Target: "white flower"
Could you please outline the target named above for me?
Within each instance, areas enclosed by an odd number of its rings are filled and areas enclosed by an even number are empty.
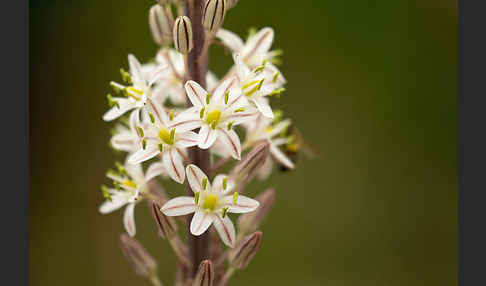
[[[124,225],[127,232],[130,236],[134,236],[136,233],[136,228],[134,218],[134,208],[136,203],[141,200],[148,191],[146,187],[146,183],[155,177],[163,173],[164,170],[152,165],[148,168],[145,175],[140,164],[133,165],[129,164],[125,164],[124,166],[117,166],[120,172],[119,174],[112,171],[107,172],[107,177],[113,180],[116,188],[103,188],[104,195],[108,199],[99,207],[99,211],[103,214],[110,213],[126,205],[123,220]]]
[[[292,169],[295,167],[293,163],[279,148],[279,146],[286,144],[290,142],[290,138],[280,136],[281,132],[290,126],[291,122],[289,119],[283,120],[277,123],[273,123],[271,119],[261,116],[259,116],[255,121],[247,122],[246,127],[247,131],[245,141],[243,145],[243,149],[249,148],[259,141],[264,140],[270,142],[270,152],[273,158],[288,168]],[[272,161],[267,159],[260,171],[263,178],[267,176],[271,172],[272,166]]]
[[[267,63],[263,62],[262,65],[251,71],[248,67],[242,60],[240,55],[236,53],[233,55],[236,67],[236,71],[238,79],[238,85],[245,97],[256,106],[259,111],[266,117],[273,118],[273,112],[266,98],[267,96],[278,95],[284,90],[282,87],[285,82],[285,80],[277,69],[273,66]]]
[[[128,159],[129,164],[137,164],[148,160],[160,154],[162,161],[154,164],[159,164],[161,168],[165,169],[168,175],[174,180],[179,183],[183,183],[185,179],[184,165],[181,154],[185,148],[197,145],[199,141],[199,136],[195,132],[189,131],[180,131],[178,128],[170,127],[170,120],[172,115],[168,116],[162,106],[150,100],[149,99],[146,106],[153,123],[148,125],[144,130],[140,127],[137,128],[138,133],[142,139],[142,148],[131,155]]]
[[[235,184],[224,175],[219,175],[214,178],[212,186],[203,171],[193,164],[187,166],[186,171],[189,183],[195,195],[194,197],[186,196],[177,197],[168,201],[160,210],[167,216],[179,216],[189,214],[195,212],[190,225],[190,230],[192,234],[197,236],[203,234],[210,226],[213,223],[223,242],[230,247],[234,247],[235,243],[235,229],[233,224],[227,215],[228,212],[233,213],[246,213],[255,210],[259,205],[258,201],[252,199],[235,193],[231,194]]]
[[[213,95],[210,94],[197,83],[193,81],[186,82],[185,89],[193,107],[177,116],[171,126],[187,130],[192,130],[200,127],[198,144],[199,148],[206,149],[212,146],[217,139],[223,143],[233,158],[240,159],[241,155],[241,145],[239,137],[233,129],[234,126],[253,119],[258,115],[258,111],[251,107],[238,88],[230,88],[237,81],[235,77],[230,77],[221,83],[215,90]]]
[[[159,66],[167,66],[167,68],[162,72],[153,89],[152,94],[157,102],[163,103],[168,97],[173,104],[180,105],[185,104],[187,99],[184,88],[184,75],[185,71],[183,55],[175,50],[166,48],[159,51],[156,57],[156,61]],[[218,82],[214,74],[209,71],[207,73],[206,80],[209,91],[215,88]],[[157,65],[151,64],[147,64],[154,69],[158,66]]]
[[[132,54],[128,55],[129,69],[129,79],[131,83],[131,86],[126,86],[113,82],[110,84],[118,91],[123,93],[126,97],[118,97],[110,98],[110,105],[113,105],[111,109],[106,112],[103,116],[103,120],[108,121],[114,120],[130,110],[137,108],[141,108],[145,105],[147,100],[151,95],[151,87],[156,80],[160,77],[166,66],[160,66],[155,69],[149,74],[143,69],[138,60]]]
[[[216,35],[223,43],[226,46],[234,53],[238,53],[242,56],[242,61],[251,68],[255,68],[261,64],[265,60],[271,63],[274,58],[280,54],[280,51],[269,51],[274,38],[274,33],[273,28],[265,27],[247,39],[246,43],[243,43],[242,39],[236,34],[228,30],[220,28]]]

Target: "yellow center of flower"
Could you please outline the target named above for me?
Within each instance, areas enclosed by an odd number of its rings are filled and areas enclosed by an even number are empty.
[[[172,139],[169,132],[168,131],[164,129],[160,129],[158,135],[159,138],[165,143],[169,145],[171,145],[173,144]]]
[[[123,183],[122,184],[128,187],[135,188],[137,187],[137,184],[136,183],[132,181],[127,179],[128,180],[123,181]]]
[[[204,199],[203,206],[203,208],[207,210],[214,210],[214,209],[216,206],[218,199],[218,198],[216,195],[210,194]]]
[[[218,122],[221,116],[221,111],[220,111],[216,109],[207,114],[206,121],[209,125],[213,126],[213,125],[215,126]]]

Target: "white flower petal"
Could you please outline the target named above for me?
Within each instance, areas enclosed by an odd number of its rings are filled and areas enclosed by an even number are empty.
[[[223,43],[226,46],[233,52],[238,52],[242,49],[244,44],[240,37],[236,34],[228,30],[221,28],[220,28],[216,34],[216,38],[217,36]]]
[[[230,89],[228,104],[224,108],[233,110],[237,108],[244,107],[248,106],[248,102],[244,95],[241,91],[241,88],[237,88],[235,87]]]
[[[291,124],[291,121],[288,119],[287,119],[280,122],[274,126],[273,126],[271,130],[268,134],[269,137],[272,137],[278,134],[279,134]]]
[[[176,128],[177,132],[181,132],[193,130],[198,128],[202,126],[202,121],[199,116],[199,113],[198,113],[186,111],[177,115],[169,126],[169,128]]]
[[[277,161],[284,165],[288,168],[292,169],[295,167],[292,161],[277,147],[272,144],[270,147],[270,152]]]
[[[169,120],[167,115],[162,105],[156,102],[150,97],[147,98],[146,107],[148,112],[153,114],[155,120],[164,126],[167,126]]]
[[[152,84],[156,82],[158,80],[163,76],[165,71],[167,67],[165,66],[159,66],[153,71],[152,72],[148,78],[149,78],[149,81],[148,86],[152,86]]]
[[[145,180],[146,182],[164,173],[165,172],[165,168],[163,163],[161,162],[157,162],[152,164],[151,164],[148,168],[145,175]]]
[[[251,121],[255,119],[260,113],[259,111],[253,108],[247,107],[246,106],[245,110],[246,111],[233,113],[225,117],[224,124],[226,124],[233,121],[233,126],[235,126],[245,122]]]
[[[253,211],[259,206],[259,202],[255,200],[242,195],[238,195],[237,200],[235,205],[234,202],[233,198],[234,199],[232,195],[229,195],[222,198],[221,202],[224,206],[228,207],[228,212],[235,213],[245,213]]]
[[[274,118],[274,115],[272,110],[266,99],[262,97],[256,97],[252,99],[259,111],[266,117],[270,118]]]
[[[173,147],[168,150],[165,150],[162,155],[162,160],[168,175],[175,181],[181,184],[184,182],[185,176],[184,167],[182,158],[179,153],[178,153],[176,148]]]
[[[266,55],[272,44],[274,37],[274,32],[272,28],[267,27],[262,29],[254,35],[250,37],[241,52],[242,56],[245,61],[251,60],[252,57],[256,57],[258,61],[259,60],[263,60],[262,56]],[[260,63],[254,63],[257,64],[262,64]]]
[[[220,215],[215,215],[214,218],[214,225],[220,237],[224,243],[228,246],[233,248],[235,245],[235,229],[233,224],[227,215],[224,219],[219,216]]]
[[[270,175],[272,171],[273,167],[273,160],[270,158],[268,156],[264,163],[257,172],[257,176],[260,180],[264,180],[268,178]]]
[[[180,196],[182,197],[177,197],[168,201],[161,207],[161,211],[167,216],[179,216],[189,214],[195,211],[196,207],[195,203],[194,202],[194,197],[184,196]]]
[[[191,80],[186,82],[185,87],[186,92],[188,97],[191,102],[195,107],[201,108],[206,105],[205,104],[206,97],[207,93],[207,91],[203,88],[196,82]]]
[[[119,108],[115,105],[103,115],[103,120],[106,121],[111,121],[119,117],[128,111],[136,107],[136,103],[130,99],[126,98],[116,97],[112,99],[116,101],[117,101],[119,105]]]
[[[137,126],[140,126],[140,109],[136,109],[132,111],[129,118],[129,125],[130,129],[134,134],[138,134]]]
[[[213,221],[214,217],[212,214],[206,212],[201,210],[197,210],[194,215],[191,221],[190,228],[191,233],[196,236],[198,236],[202,234],[209,228]]]
[[[145,147],[147,148],[145,149],[141,149],[132,154],[128,159],[128,163],[131,164],[138,164],[142,162],[146,161],[154,157],[160,153],[160,151],[157,146],[149,145]]]
[[[218,80],[215,74],[210,71],[208,71],[206,75],[206,80],[207,90],[211,92],[217,87],[219,81]]]
[[[125,209],[123,220],[125,228],[128,234],[133,237],[136,233],[136,228],[134,218],[134,211],[135,203],[129,203]]]
[[[207,149],[212,146],[215,141],[217,138],[218,132],[207,125],[203,125],[200,129],[199,134],[199,142],[198,147],[202,149]]]
[[[231,87],[232,87],[237,83],[237,79],[235,76],[231,76],[226,79],[218,85],[210,99],[211,104],[220,102],[220,100],[224,100],[224,97],[225,93],[229,91]]]
[[[123,206],[127,203],[127,197],[122,195],[117,195],[116,190],[111,190],[110,193],[112,193],[111,200],[111,201],[107,200],[100,205],[99,210],[100,213],[105,214],[110,213],[116,210],[117,210]]]
[[[145,81],[141,65],[134,55],[130,54],[128,56],[129,67],[129,71],[131,75],[132,79],[132,82],[136,85],[140,87],[142,87],[146,86],[146,81]]]
[[[219,128],[218,131],[219,135],[218,138],[226,147],[231,156],[236,159],[239,160],[241,159],[241,145],[240,140],[238,136],[235,131],[231,129],[231,130],[228,131],[227,129]]]
[[[128,152],[134,151],[134,150],[139,142],[139,138],[134,134],[130,132],[122,132],[124,133],[119,133],[113,136],[110,141],[111,145],[117,150]]]
[[[205,178],[207,181],[206,190],[210,190],[211,188],[211,184],[208,179],[206,175],[200,168],[193,164],[191,164],[186,167],[186,173],[189,184],[194,193],[195,192],[203,191],[203,187],[202,183]]]
[[[213,179],[213,183],[212,190],[218,192],[222,192],[220,193],[224,194],[231,192],[234,189],[235,185],[234,181],[230,179],[230,178],[228,175],[224,174],[219,174]],[[226,176],[227,180],[226,189],[223,189],[223,180]]]
[[[135,183],[140,184],[144,182],[144,175],[142,165],[138,163],[136,164],[131,164],[127,162],[127,163],[124,164],[124,167],[128,175],[135,180]]]
[[[180,133],[176,133],[176,140],[175,145],[178,147],[186,148],[198,145],[199,141],[199,136],[197,133],[190,131],[185,131],[187,132]]]
[[[242,60],[240,54],[236,53],[232,55],[233,56],[236,67],[237,74],[240,81],[244,81],[245,80],[251,75],[251,71],[250,70]]]

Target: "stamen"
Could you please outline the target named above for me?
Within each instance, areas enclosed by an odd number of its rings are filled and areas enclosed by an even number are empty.
[[[236,205],[239,193],[238,195],[238,192],[235,192],[233,195],[233,204],[235,204]]]
[[[116,160],[115,165],[118,170],[120,174],[124,175],[128,175],[125,169],[121,163],[117,161]]]
[[[142,142],[142,149],[145,150],[146,148],[147,143],[145,139],[143,139]]]
[[[222,218],[226,218],[225,217],[229,208],[228,207],[224,207],[222,210]]]
[[[209,104],[211,95],[210,93],[207,93],[206,98],[206,104]]]
[[[203,190],[206,190],[207,184],[208,179],[207,178],[203,178],[202,183]]]
[[[118,182],[117,181],[113,181],[113,185],[114,185],[116,190],[119,191],[120,191],[120,186]]]
[[[115,105],[119,110],[120,108],[118,101],[114,100],[112,96],[110,95],[112,94],[107,94],[107,98],[109,106],[112,107]]]
[[[227,177],[224,177],[223,180],[222,184],[223,188],[223,190],[226,190],[227,188]]]
[[[246,109],[242,108],[238,108],[234,110],[234,113],[241,112],[242,112]]]
[[[199,200],[200,194],[199,190],[198,192],[195,192],[195,195],[194,200],[196,205],[197,205]]]
[[[163,144],[161,143],[159,143],[158,146],[159,151],[162,152],[163,152]]]
[[[277,81],[278,77],[280,74],[279,72],[276,72],[273,77],[272,82],[275,83]]]
[[[227,128],[228,131],[230,131],[235,121],[234,120],[230,122],[229,121]]]
[[[131,75],[126,71],[122,68],[121,67],[120,72],[121,76],[123,81],[129,84],[132,84]]]
[[[225,94],[225,99],[224,97],[225,104],[227,104],[229,99],[229,92],[228,90]]]
[[[171,122],[174,118],[174,109],[171,109],[169,114],[169,118]]]
[[[256,80],[252,81],[242,86],[241,89],[243,90],[257,83],[258,81],[259,80]]]
[[[140,137],[144,137],[144,132],[142,128],[138,126],[136,128],[138,132]]]
[[[170,135],[170,140],[172,144],[171,145],[174,143],[175,137],[175,128],[173,128],[172,130],[171,128]]]
[[[257,85],[250,90],[250,91],[245,94],[245,96],[248,96],[246,97],[250,96],[260,89],[263,83],[264,79],[260,80],[262,81],[259,81],[258,85]]]
[[[123,183],[123,185],[128,186],[126,187],[136,188],[137,186],[138,185],[134,182],[130,180],[125,180]]]
[[[124,88],[122,91],[122,92],[124,96],[133,98],[133,99],[138,101],[139,100],[141,99],[128,91],[130,87],[127,88]]]
[[[155,120],[154,115],[151,113],[149,113],[149,116],[152,124],[153,122],[154,124]]]
[[[111,195],[108,190],[106,186],[102,185],[101,188],[102,193],[104,198],[111,202],[112,200]]]
[[[200,118],[202,119],[204,115],[205,107],[203,107],[200,111]]]

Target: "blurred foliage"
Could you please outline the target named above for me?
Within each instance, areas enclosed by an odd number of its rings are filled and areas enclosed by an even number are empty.
[[[322,154],[320,159],[301,159],[298,170],[287,174],[275,173],[269,181],[252,184],[251,194],[273,185],[277,190],[277,203],[263,227],[264,235],[260,252],[246,271],[237,273],[231,285],[456,285],[457,247],[457,30],[456,2],[451,0],[341,1],[240,0],[238,6],[227,14],[225,27],[245,36],[249,27],[272,26],[277,31],[274,47],[284,49],[282,70],[289,82],[286,93],[273,103],[291,117],[311,144]],[[96,209],[102,200],[98,185],[106,182],[104,175],[116,156],[107,146],[111,125],[103,122],[100,117],[107,108],[105,96],[109,90],[108,81],[119,79],[118,68],[127,66],[126,53],[133,53],[143,61],[152,58],[156,50],[147,25],[147,11],[155,1],[100,0],[70,1],[30,0],[30,142],[31,166],[30,223],[30,285],[150,285],[134,274],[119,250],[119,234],[123,231],[122,211],[102,217]],[[159,261],[160,275],[167,286],[172,284],[175,257],[165,242],[158,240],[148,209],[139,206],[136,210],[138,232],[137,236]],[[211,50],[211,69],[221,76],[231,64],[231,58],[216,47]],[[172,196],[183,189],[175,184],[166,184]]]

